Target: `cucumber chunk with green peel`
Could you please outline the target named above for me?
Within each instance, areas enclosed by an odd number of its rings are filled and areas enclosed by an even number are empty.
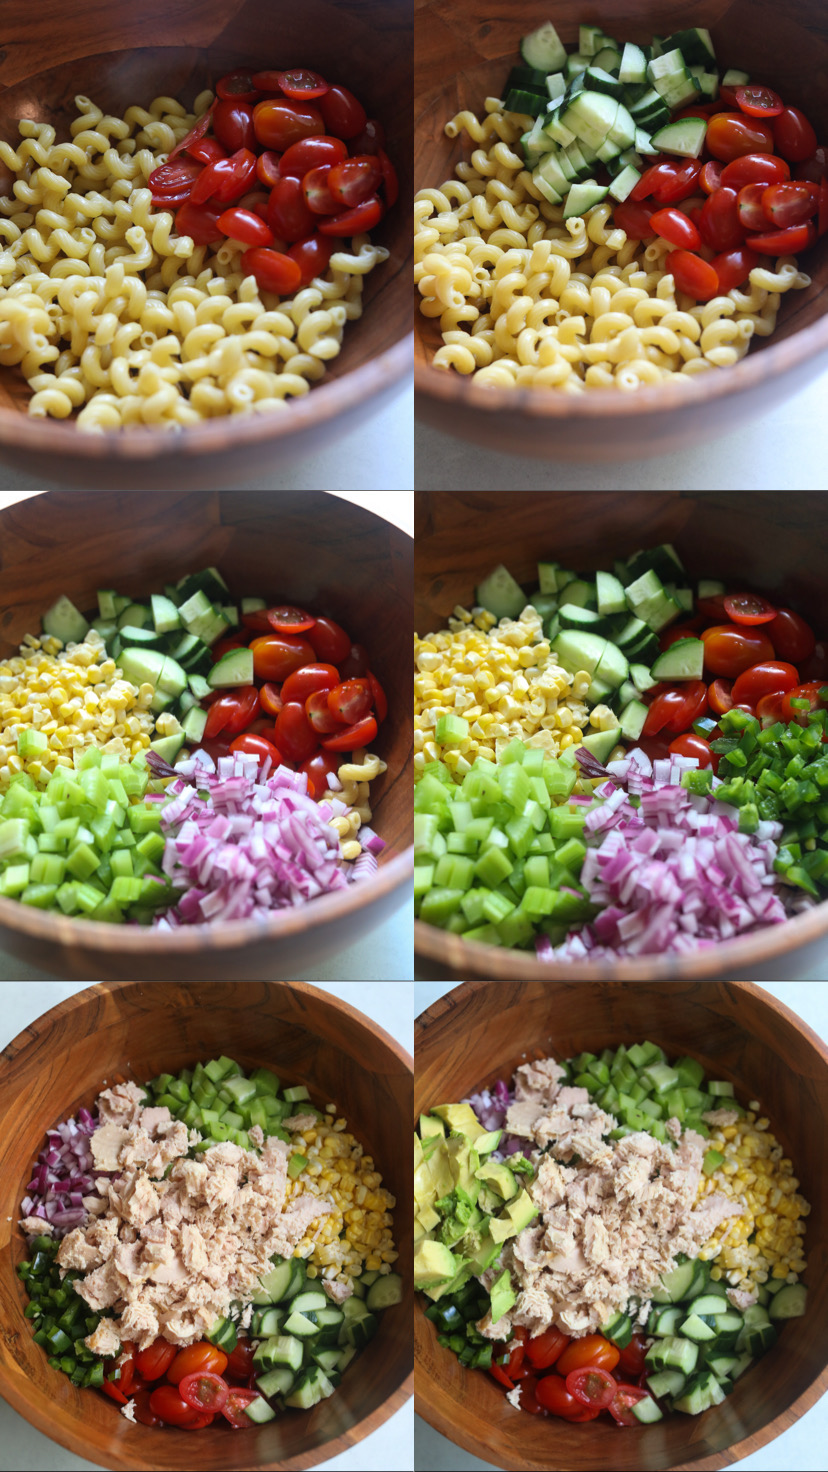
[[[150,598],[152,622],[157,633],[162,634],[169,633],[182,627],[177,605],[165,596],[153,594]]]
[[[595,581],[597,604],[599,614],[607,615],[627,612],[627,604],[624,589],[621,583],[613,574],[598,570]]]
[[[548,73],[561,70],[567,62],[567,53],[552,22],[547,20],[538,28],[521,39],[520,52],[522,59],[527,66]]]
[[[60,640],[63,644],[83,642],[90,627],[88,622],[67,596],[63,595],[43,614],[42,625],[44,633]]]
[[[580,183],[573,184],[569,190],[564,211],[564,220],[578,216],[583,216],[606,198],[608,191],[607,187],[599,184],[593,179],[588,179]]]
[[[726,71],[722,79],[722,85],[731,88],[748,85],[750,78],[749,74],[743,71],[731,68]]]
[[[628,164],[613,180],[609,187],[609,194],[618,202],[623,202],[629,195],[641,177],[639,169]]]
[[[624,84],[643,84],[647,79],[647,57],[642,48],[631,42],[626,42],[622,54],[619,72],[619,81]]]
[[[600,763],[608,760],[613,749],[621,741],[621,731],[619,726],[608,730],[591,732],[583,737],[582,744]]]
[[[651,136],[652,146],[658,150],[676,154],[683,157],[699,158],[702,150],[707,130],[707,119],[690,117],[680,119],[665,126]]]
[[[561,630],[551,645],[565,671],[574,674],[582,670],[591,676],[595,673],[606,648],[607,640],[601,636],[592,633],[570,630]]]
[[[527,604],[527,599],[522,589],[503,564],[499,564],[476,589],[476,602],[494,615],[497,619],[506,618],[516,619]]]
[[[698,680],[702,678],[704,662],[704,643],[701,639],[689,638],[676,641],[656,659],[651,668],[652,677],[658,681],[687,680]]]
[[[144,627],[152,623],[152,616],[150,607],[146,605],[137,603],[129,603],[119,614],[117,619],[119,630],[128,627]]]
[[[208,684],[213,688],[230,687],[252,685],[254,681],[254,662],[252,649],[247,648],[231,649],[212,667],[207,676]]]
[[[620,715],[620,730],[622,735],[629,740],[637,741],[641,736],[648,712],[648,707],[635,698],[625,706]]]
[[[593,56],[602,49],[605,43],[604,33],[600,27],[583,23],[579,28],[579,36],[578,49],[580,54],[589,57]]]

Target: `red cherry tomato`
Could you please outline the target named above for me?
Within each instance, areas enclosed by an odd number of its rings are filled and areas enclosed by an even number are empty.
[[[350,139],[358,135],[367,124],[367,115],[363,106],[353,94],[342,86],[331,86],[324,96],[319,100],[319,107],[326,124],[326,130],[339,138]]]
[[[550,1368],[561,1355],[570,1342],[569,1338],[554,1325],[541,1334],[527,1340],[525,1344],[526,1357],[534,1368],[539,1370]]]
[[[178,1353],[177,1347],[166,1340],[162,1337],[158,1337],[145,1349],[138,1351],[136,1358],[137,1369],[144,1380],[149,1381],[159,1379],[164,1375]]]
[[[239,1429],[248,1428],[252,1423],[246,1412],[246,1407],[254,1401],[263,1399],[260,1392],[256,1389],[247,1389],[240,1387],[232,1387],[222,1408],[221,1413],[232,1426]]]
[[[229,1353],[225,1373],[227,1379],[243,1381],[248,1379],[254,1368],[254,1356],[255,1346],[252,1341],[242,1337],[237,1340],[237,1344],[233,1351]]]
[[[708,703],[710,708],[715,714],[720,715],[732,708],[734,703],[732,695],[732,681],[719,678],[713,681],[708,688]]]
[[[196,1429],[195,1423],[201,1423],[201,1414],[183,1400],[175,1384],[162,1384],[153,1390],[149,1398],[149,1408],[164,1424],[189,1429]]]
[[[119,1387],[119,1383],[105,1379],[101,1388],[106,1395],[120,1405],[126,1405],[128,1398]]]
[[[782,113],[784,109],[783,101],[776,92],[765,86],[756,83],[737,87],[734,92],[739,110],[752,117],[773,117]]]
[[[608,1371],[598,1366],[585,1366],[569,1372],[565,1382],[568,1391],[579,1401],[590,1408],[606,1409],[614,1398],[618,1387],[616,1381]]]
[[[701,168],[700,160],[688,159],[681,162],[670,160],[657,163],[648,168],[637,182],[628,199],[638,201],[651,197],[661,205],[673,204],[688,197],[695,192]]]
[[[690,637],[696,637],[699,629],[703,626],[703,620],[694,619],[690,622],[686,622],[662,631],[659,636],[659,648],[663,652],[680,640]]]
[[[275,70],[264,70],[253,73],[252,81],[258,93],[280,95],[281,91],[279,80],[280,73]]]
[[[204,164],[210,163],[227,156],[225,148],[214,138],[205,137],[191,144],[187,150],[188,155],[194,159]]]
[[[350,752],[367,746],[375,739],[377,732],[377,720],[372,716],[367,716],[353,725],[343,729],[332,735],[323,737],[321,744],[326,750]]]
[[[270,682],[265,682],[260,689],[260,699],[261,709],[269,715],[276,717],[284,702],[281,696],[281,687],[277,684]]]
[[[795,179],[806,180],[819,184],[828,174],[828,148],[820,145],[809,158],[796,163],[792,172]]]
[[[309,103],[299,103],[291,101],[265,100],[258,103],[254,110],[254,127],[257,139],[266,148],[283,151],[301,139],[334,131],[326,128],[321,112]]]
[[[766,255],[776,256],[789,253],[797,254],[814,243],[817,238],[817,230],[813,222],[766,233],[750,235],[750,245],[753,250]]]
[[[214,208],[208,205],[195,205],[188,201],[176,212],[176,231],[178,235],[191,237],[196,245],[209,245],[224,238],[217,222],[222,211],[221,206]]]
[[[372,693],[374,711],[378,724],[382,723],[387,716],[388,702],[383,688],[372,672],[368,671],[366,678],[368,679]]]
[[[375,119],[368,119],[362,131],[350,140],[354,155],[370,153],[376,154],[385,147],[386,138],[384,129],[381,123]]]
[[[251,104],[237,99],[218,100],[213,117],[213,129],[216,139],[231,153],[243,148],[253,150],[257,147],[253,119],[253,108]]]
[[[308,100],[323,97],[330,89],[330,85],[317,73],[307,69],[295,68],[288,71],[277,72],[278,84],[284,95],[293,99]]]
[[[755,713],[765,727],[784,720],[782,705],[785,692],[777,691],[760,697],[757,703]]]
[[[801,682],[798,671],[791,663],[775,660],[766,660],[752,666],[737,677],[732,688],[732,697],[734,705],[744,703],[754,708],[763,695],[788,691]]]
[[[314,617],[302,609],[294,605],[283,604],[272,606],[266,610],[267,624],[278,633],[296,635],[304,633],[312,629],[316,621]]]
[[[342,724],[328,706],[328,690],[319,690],[308,695],[305,699],[304,704],[307,717],[314,730],[320,735],[331,735],[342,729]]]
[[[205,167],[194,184],[189,200],[193,205],[204,204],[208,200],[224,205],[232,203],[248,190],[256,175],[256,155],[248,148],[241,148],[227,158],[219,159]]]
[[[774,150],[785,159],[792,162],[798,162],[809,159],[817,148],[817,136],[811,124],[802,112],[797,107],[787,107],[773,120]]]
[[[318,659],[339,667],[353,653],[350,637],[341,626],[328,617],[317,618],[314,628],[308,632],[308,641],[312,646]],[[366,669],[355,672],[361,674],[367,671],[367,662]],[[352,673],[348,670],[346,676]]]
[[[821,693],[826,687],[823,680],[813,680],[793,687],[786,691],[782,701],[783,720],[789,722],[794,721],[803,726],[807,726],[809,711],[828,708],[828,703]],[[794,699],[808,701],[809,710],[795,708],[791,703]]]
[[[368,652],[362,644],[353,644],[346,658],[335,661],[339,667],[342,680],[362,677],[367,674],[369,666]]]
[[[738,247],[745,242],[745,228],[739,216],[737,191],[728,187],[723,186],[705,200],[701,213],[699,229],[704,239],[717,253]]]
[[[306,775],[313,786],[312,794],[318,802],[328,787],[328,777],[332,774],[336,774],[341,761],[336,753],[320,750],[312,756],[300,764],[299,770]]]
[[[307,171],[301,180],[302,190],[307,206],[314,216],[332,216],[341,212],[341,205],[333,196],[328,185],[328,178],[330,171],[328,164]],[[321,228],[320,222],[316,220],[317,225]]]
[[[809,625],[797,614],[793,610],[782,608],[765,630],[773,645],[776,655],[782,659],[798,665],[814,653],[815,645],[815,636]]]
[[[770,125],[753,118],[749,118],[740,112],[726,112],[717,114],[710,119],[705,138],[706,147],[714,158],[727,162],[749,153],[774,151],[774,139]]]
[[[209,129],[214,111],[218,101],[215,98],[210,107],[198,120],[191,130],[181,139],[175,145],[168,155],[167,164],[183,152],[188,151],[192,144],[205,136]]]
[[[307,717],[304,705],[297,701],[285,703],[276,718],[275,732],[279,750],[291,761],[298,763],[305,761],[315,753],[319,745],[319,737]]]
[[[510,1391],[514,1389],[514,1384],[506,1372],[505,1368],[493,1362],[489,1367],[489,1372],[496,1380]]]
[[[350,236],[371,230],[382,219],[384,207],[378,196],[374,195],[354,208],[324,219],[319,224],[319,229],[322,234],[337,236]]]
[[[288,254],[299,266],[301,274],[299,286],[306,286],[314,279],[322,275],[327,270],[335,245],[334,240],[325,238],[317,232],[295,242],[290,248]]]
[[[399,193],[399,183],[396,170],[387,154],[383,149],[379,149],[378,154],[382,172],[382,185],[385,196],[386,209],[390,209],[397,201]]]
[[[760,265],[759,256],[745,245],[741,247],[718,254],[709,262],[717,274],[720,294],[727,294],[732,288],[742,286],[748,279],[751,271]]]
[[[664,208],[654,212],[650,219],[650,225],[662,237],[673,245],[691,250],[698,249],[701,245],[701,235],[692,220],[680,210],[673,208]]]
[[[639,1424],[632,1410],[633,1405],[644,1399],[649,1398],[649,1391],[642,1387],[623,1385],[619,1385],[615,1396],[608,1409],[615,1420],[619,1425],[633,1426]]]
[[[311,234],[316,228],[317,219],[308,208],[302,188],[301,180],[292,178],[280,178],[271,191],[267,214],[267,222],[277,238],[289,241],[300,241]]]
[[[735,678],[756,663],[774,658],[773,646],[764,629],[725,624],[713,626],[702,632],[701,637],[705,645],[704,666],[711,674],[731,679]]]
[[[241,259],[242,269],[246,275],[252,275],[261,289],[283,296],[295,291],[299,285],[301,273],[298,263],[287,255],[267,248],[253,247],[244,252]]]
[[[535,1396],[542,1408],[559,1417],[571,1422],[579,1422],[593,1418],[593,1413],[568,1390],[566,1382],[560,1375],[553,1372],[539,1379],[535,1389]],[[594,1416],[600,1414],[596,1409]]]
[[[788,181],[766,187],[763,194],[762,205],[765,217],[773,225],[781,229],[801,224],[810,219],[817,213],[819,206],[819,188],[814,184],[803,181]]]
[[[721,186],[722,182],[723,165],[718,161],[710,160],[701,167],[698,179],[699,185],[706,194],[711,195]]]
[[[738,191],[746,185],[760,183],[766,186],[786,181],[790,176],[789,166],[784,160],[770,153],[755,152],[746,154],[724,165],[721,176],[721,185]]]
[[[292,673],[305,665],[315,663],[315,650],[306,638],[272,633],[252,640],[251,647],[254,657],[254,671],[257,678],[266,681],[282,682]]]
[[[312,694],[322,691],[326,692],[331,690],[340,683],[339,673],[334,666],[326,663],[311,663],[290,674],[283,684],[281,692],[282,703],[293,701],[305,702]]]
[[[236,69],[223,77],[216,83],[216,91],[219,99],[229,99],[250,101],[255,98],[257,89],[250,73],[244,69]]]
[[[285,150],[281,158],[279,167],[280,177],[291,177],[301,180],[310,170],[323,166],[332,167],[347,159],[347,146],[339,139],[325,134],[299,140]]]
[[[613,222],[616,227],[623,230],[628,237],[632,239],[642,240],[655,235],[655,231],[650,224],[650,219],[654,208],[645,201],[635,202],[628,199],[615,207],[613,213]]]
[[[271,762],[271,771],[277,767],[283,764],[283,757],[277,747],[262,734],[250,732],[246,732],[232,740],[229,751],[257,756],[261,765],[268,756]]]
[[[645,1334],[637,1331],[632,1336],[627,1346],[621,1349],[617,1367],[634,1376],[638,1376],[645,1368],[645,1358],[649,1341]]]
[[[708,301],[718,293],[718,278],[716,272],[711,265],[700,257],[684,250],[674,250],[665,257],[665,269],[672,274],[678,289],[698,301]]]
[[[269,247],[273,245],[275,237],[272,231],[266,223],[250,210],[236,206],[224,211],[218,218],[217,224],[222,233],[249,246]]]
[[[556,1364],[556,1371],[565,1378],[572,1370],[589,1365],[594,1365],[612,1372],[618,1363],[620,1356],[618,1348],[600,1335],[592,1334],[572,1341]]]
[[[281,155],[271,150],[264,150],[258,154],[256,169],[257,180],[271,190],[281,178],[280,169]]]
[[[221,1377],[211,1372],[197,1371],[181,1379],[177,1392],[181,1399],[189,1406],[200,1413],[216,1413],[221,1410],[228,1397],[228,1386]]]
[[[738,192],[737,199],[738,219],[745,230],[761,231],[767,228],[768,218],[763,208],[763,198],[769,186],[762,183],[744,185]]]
[[[724,609],[727,616],[733,623],[749,626],[764,624],[774,620],[778,612],[763,596],[750,593],[738,593],[724,596]]]
[[[228,737],[238,735],[256,717],[259,707],[259,690],[254,686],[247,686],[223,693],[210,705],[203,737],[208,740],[212,739],[222,732]]]
[[[340,207],[354,208],[376,192],[383,178],[383,171],[379,157],[371,155],[365,155],[358,157],[346,158],[344,162],[335,162],[328,177],[328,187],[331,194]]]
[[[373,699],[370,683],[365,679],[346,680],[330,690],[328,696],[328,706],[331,713],[342,725],[352,725],[362,720],[372,709]]]
[[[202,166],[197,160],[187,156],[179,156],[173,161],[168,160],[153,171],[149,177],[148,184],[155,202],[163,196],[163,204],[175,204],[182,203],[190,197],[195,183],[202,171]]]
[[[707,706],[707,688],[703,680],[683,682],[679,685],[666,687],[656,694],[649,708],[642,732],[643,737],[652,737],[663,731],[678,733],[685,731],[696,720],[705,713]]]
[[[133,1412],[136,1421],[140,1424],[157,1428],[165,1424],[163,1420],[153,1412],[150,1406],[152,1392],[149,1387],[136,1391],[133,1397]],[[105,1383],[103,1389],[106,1390],[106,1381]]]

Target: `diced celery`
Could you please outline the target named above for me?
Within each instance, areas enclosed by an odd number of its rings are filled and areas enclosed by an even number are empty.
[[[19,733],[17,743],[17,752],[20,757],[26,759],[39,757],[45,754],[48,749],[48,737],[42,732],[32,728],[25,728]]]

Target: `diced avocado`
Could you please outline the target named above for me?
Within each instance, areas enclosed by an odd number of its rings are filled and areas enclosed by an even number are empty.
[[[438,1213],[431,1207],[423,1207],[418,1214],[418,1219],[425,1232],[433,1231],[440,1223],[440,1218]]]
[[[445,1147],[450,1169],[455,1186],[464,1191],[473,1204],[477,1199],[479,1188],[479,1182],[475,1176],[480,1162],[476,1150],[470,1145],[467,1137],[454,1133],[446,1143]]]
[[[529,1225],[538,1212],[525,1188],[519,1195],[507,1204],[506,1212],[515,1224],[515,1231],[519,1232]]]
[[[502,1209],[503,1203],[503,1198],[493,1189],[488,1186],[484,1183],[480,1183],[480,1191],[478,1197],[478,1205],[481,1210],[490,1216],[494,1216]]]
[[[475,1147],[480,1157],[497,1149],[503,1134],[503,1130],[494,1130],[478,1137],[475,1142]]]
[[[415,1132],[414,1137],[414,1166],[415,1172],[423,1163],[425,1158],[419,1136]]]
[[[469,1261],[472,1267],[473,1275],[478,1276],[492,1266],[499,1256],[501,1251],[501,1244],[494,1240],[491,1233],[487,1231],[480,1239],[479,1243],[469,1254]]]
[[[432,1115],[421,1114],[420,1119],[420,1136],[422,1140],[432,1136],[445,1136],[445,1124],[442,1120]]]
[[[443,1244],[431,1239],[425,1238],[418,1243],[414,1255],[414,1284],[417,1289],[426,1289],[450,1282],[455,1277],[457,1270],[457,1261],[449,1249]]]
[[[495,1162],[484,1162],[475,1173],[478,1180],[491,1183],[494,1188],[506,1202],[516,1195],[518,1188],[514,1175],[506,1164]]]
[[[480,1135],[487,1133],[478,1120],[471,1107],[468,1103],[438,1105],[430,1112],[443,1120],[450,1130],[458,1131],[466,1135],[471,1143],[475,1142]]]
[[[509,1270],[505,1269],[492,1286],[491,1291],[491,1320],[494,1325],[516,1302],[516,1296],[511,1286]]]

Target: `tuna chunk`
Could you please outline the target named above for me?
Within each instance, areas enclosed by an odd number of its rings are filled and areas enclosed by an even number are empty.
[[[724,1128],[734,1125],[739,1121],[739,1115],[736,1110],[725,1107],[705,1112],[701,1117],[706,1123]]]
[[[539,1100],[533,1098],[513,1102],[508,1108],[504,1123],[504,1127],[507,1132],[520,1136],[531,1139],[535,1123],[544,1112],[546,1106]]]
[[[54,1229],[47,1219],[32,1216],[24,1218],[20,1223],[21,1229],[27,1234],[34,1236],[51,1236]]]
[[[117,1328],[111,1319],[103,1318],[93,1333],[83,1340],[89,1350],[105,1358],[112,1358],[118,1355],[121,1343]]]
[[[323,1280],[323,1289],[331,1300],[336,1304],[341,1304],[353,1294],[353,1287],[351,1283],[335,1281]]]
[[[96,1245],[89,1242],[85,1234],[85,1229],[79,1226],[72,1231],[62,1240],[57,1255],[58,1265],[65,1270],[74,1269],[86,1271],[102,1263],[102,1257]]]
[[[136,1121],[139,1111],[143,1106],[144,1092],[132,1081],[117,1084],[101,1093],[97,1100],[96,1109],[101,1120],[129,1127]]]
[[[115,1171],[119,1169],[121,1151],[129,1142],[129,1130],[115,1122],[108,1122],[96,1129],[90,1141],[95,1170]]]
[[[284,1129],[300,1132],[314,1128],[317,1122],[316,1114],[300,1113],[282,1120],[282,1125]]]
[[[758,1300],[758,1295],[756,1289],[745,1289],[729,1288],[726,1290],[728,1299],[735,1308],[743,1312],[749,1307],[753,1306]]]

